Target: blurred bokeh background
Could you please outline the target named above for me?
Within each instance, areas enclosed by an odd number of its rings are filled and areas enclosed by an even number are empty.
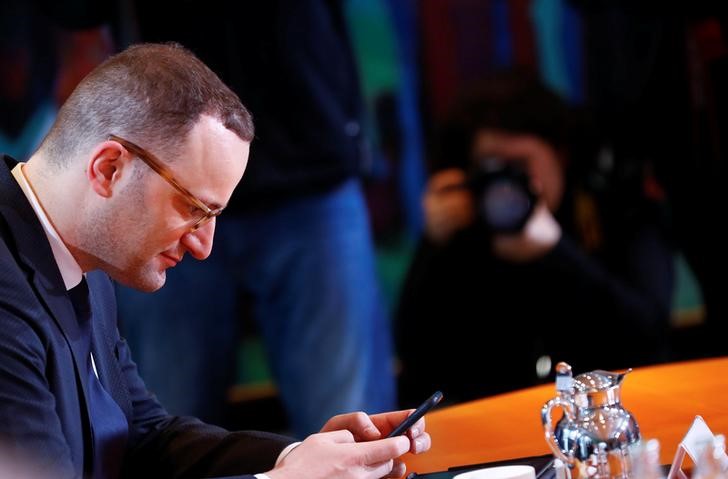
[[[361,128],[368,152],[357,165],[363,189],[376,251],[376,271],[392,331],[401,291],[424,227],[422,197],[431,169],[441,155],[440,132],[461,92],[495,73],[514,69],[534,75],[584,119],[577,132],[588,147],[578,163],[583,182],[599,196],[630,202],[628,192],[637,192],[661,204],[668,224],[674,271],[667,350],[659,361],[721,355],[728,351],[724,285],[726,232],[725,168],[728,140],[728,5],[700,0],[673,2],[639,0],[331,0],[340,7],[351,44],[365,106]],[[219,43],[220,52],[237,51],[245,65],[246,50],[230,48],[234,28],[246,28],[246,10],[259,2],[206,1],[161,2],[155,7],[131,0],[107,2],[1,0],[0,13],[0,150],[20,160],[28,159],[48,129],[59,106],[88,71],[112,53],[149,36],[143,32],[154,22],[160,31],[172,24],[178,29]],[[225,400],[230,409],[221,420],[226,426],[285,430],[289,427],[258,329],[243,311],[236,320],[240,324],[235,375]],[[604,340],[614,344],[631,331],[614,328],[603,325]],[[488,335],[488,329],[475,326],[462,334]],[[449,328],[447,317],[439,324],[422,324],[423,328]],[[462,365],[475,372],[490,365]],[[556,329],[559,319],[547,316]],[[394,350],[395,380],[399,371]],[[442,352],[423,350],[423,356]]]

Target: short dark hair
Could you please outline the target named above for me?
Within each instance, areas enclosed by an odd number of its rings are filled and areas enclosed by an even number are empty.
[[[113,133],[155,151],[173,152],[189,132],[202,115],[209,115],[219,120],[244,141],[251,141],[255,133],[251,115],[238,98],[211,70],[190,51],[175,43],[161,44],[140,44],[132,46],[108,59],[96,68],[80,83],[61,108],[55,122],[41,146],[52,164],[62,166],[75,155],[91,147]]]
[[[537,135],[558,150],[571,150],[574,131],[577,121],[577,115],[559,96],[544,85],[535,74],[526,70],[513,69],[494,72],[471,85],[458,97],[440,131],[439,142],[436,157],[432,166],[435,170],[448,167],[464,167],[470,162],[470,153],[475,134],[480,130],[487,129],[501,130],[513,133]]]

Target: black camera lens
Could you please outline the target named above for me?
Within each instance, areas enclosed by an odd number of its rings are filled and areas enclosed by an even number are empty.
[[[496,233],[513,233],[521,230],[530,216],[535,205],[536,198],[531,189],[528,175],[522,166],[522,162],[514,159],[486,158],[477,162],[477,167],[471,174],[468,182],[475,199],[479,217],[489,231]]]

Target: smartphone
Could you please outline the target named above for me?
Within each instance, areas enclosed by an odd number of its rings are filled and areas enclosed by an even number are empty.
[[[421,417],[442,400],[444,394],[440,391],[436,391],[433,395],[424,402],[410,415],[393,430],[389,434],[387,437],[395,437],[403,434],[417,422]]]

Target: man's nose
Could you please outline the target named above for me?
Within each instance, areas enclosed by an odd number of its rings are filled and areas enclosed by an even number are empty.
[[[195,231],[186,233],[181,237],[181,242],[187,251],[197,260],[204,260],[210,255],[213,243],[215,229],[216,217],[211,220]]]

